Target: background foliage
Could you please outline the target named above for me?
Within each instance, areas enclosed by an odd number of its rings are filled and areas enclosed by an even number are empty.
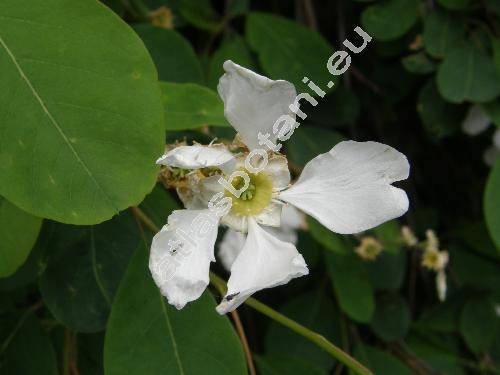
[[[316,1],[102,0],[4,0],[0,1],[0,355],[0,374],[130,375],[165,374],[244,374],[247,370],[243,348],[230,318],[217,315],[214,308],[219,296],[215,289],[207,290],[201,299],[179,312],[167,304],[153,284],[147,268],[147,250],[152,233],[138,219],[136,205],[159,227],[180,202],[157,181],[158,170],[153,163],[167,142],[184,139],[208,142],[215,137],[231,139],[234,134],[224,117],[216,86],[227,58],[276,79],[293,81],[299,92],[309,91],[301,79],[305,75],[325,89],[328,80],[336,83],[317,107],[304,107],[308,117],[285,146],[295,175],[308,160],[344,139],[375,140],[390,144],[407,155],[412,167],[411,178],[402,185],[410,197],[410,211],[401,220],[389,222],[370,232],[385,248],[376,261],[364,261],[353,251],[360,238],[333,234],[312,219],[299,234],[299,244],[312,273],[283,287],[258,293],[257,298],[292,319],[322,334],[378,374],[443,373],[500,373],[500,157],[491,167],[483,162],[483,152],[492,145],[491,136],[500,125],[500,2],[496,0],[346,0]],[[338,361],[304,338],[243,305],[239,310],[259,374],[337,374],[349,372]],[[427,229],[434,229],[451,258],[447,268],[448,294],[445,302],[438,301],[433,273],[421,267],[420,253],[405,247],[399,230],[408,224],[422,240]],[[359,40],[353,30],[358,24],[374,38],[365,50],[353,57],[350,69],[337,81],[328,73],[325,63],[345,38]],[[479,105],[493,123],[485,132],[470,138],[460,127],[471,105]],[[227,276],[219,265],[215,272]]]

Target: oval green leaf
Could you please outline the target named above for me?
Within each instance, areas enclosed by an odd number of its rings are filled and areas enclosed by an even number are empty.
[[[196,84],[188,83],[183,84],[162,82],[160,86],[162,91],[162,98],[165,114],[165,124],[167,130],[181,130],[197,128],[204,125],[225,126],[230,126],[224,116],[224,106],[222,101],[218,95],[210,89]]]
[[[159,79],[163,81],[183,83],[190,82],[203,84],[203,76],[201,66],[193,48],[189,42],[180,34],[174,30],[170,30],[157,27],[147,24],[134,25],[134,29],[143,41],[151,55],[158,71]]]
[[[31,1],[5,0],[0,3],[0,69],[2,73],[2,90],[0,94],[0,131],[3,141],[0,150],[0,193],[22,209],[35,215],[73,224],[94,224],[110,218],[119,211],[140,202],[151,189],[156,179],[157,170],[154,161],[163,149],[163,124],[160,92],[155,68],[143,44],[133,31],[110,10],[95,0],[63,0]]]
[[[413,25],[416,22],[418,14],[418,0],[386,0],[370,6],[364,10],[361,16],[361,22],[366,31],[373,37],[381,41],[387,41],[396,39],[404,35]]]
[[[484,208],[486,223],[490,234],[495,243],[498,250],[500,251],[500,158],[498,158],[489,176],[484,195]]]
[[[131,261],[114,301],[105,340],[104,358],[105,374],[110,375],[139,375],[176,374],[182,375],[197,374],[210,374],[243,375],[247,373],[245,361],[241,345],[227,318],[216,313],[214,300],[207,291],[199,300],[189,304],[183,309],[178,311],[167,303],[153,282],[148,269],[148,251],[140,247]]]
[[[371,327],[375,334],[385,341],[394,341],[404,338],[408,331],[411,319],[410,310],[405,300],[398,294],[382,293],[377,295],[375,311],[371,323]]]
[[[464,20],[460,17],[456,15],[436,9],[433,11],[425,18],[423,34],[422,35],[426,51],[433,57],[441,58],[445,57],[448,52],[453,49],[460,46],[460,44],[464,42],[466,29]]]
[[[23,211],[12,204],[0,196],[0,277],[6,277],[12,275],[26,260],[37,239],[41,226],[42,220]]]
[[[500,79],[498,78],[496,69],[491,58],[470,45],[456,48],[449,52],[440,66],[438,70],[437,79],[437,83],[440,94],[447,100],[454,103],[460,103],[465,101],[480,102],[487,102],[492,100],[500,94]]]
[[[331,76],[326,67],[326,63],[334,51],[330,45],[319,33],[302,26],[295,22],[282,17],[264,13],[253,12],[248,15],[246,27],[246,38],[252,49],[256,51],[264,71],[273,79],[284,79],[293,83],[298,92],[312,92],[302,81],[304,75],[328,92],[326,85],[329,81],[336,82],[338,76]]]
[[[129,212],[124,212],[111,220],[95,226],[79,226],[59,225],[50,243],[52,248],[47,267],[39,280],[39,287],[45,303],[55,317],[65,325],[78,332],[95,332],[105,328],[112,302],[120,281],[124,273],[131,255],[142,242],[138,228],[135,220]]]

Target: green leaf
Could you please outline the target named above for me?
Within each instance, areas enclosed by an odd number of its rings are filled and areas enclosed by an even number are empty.
[[[500,99],[497,99],[493,101],[482,105],[484,110],[485,110],[488,115],[493,123],[498,127],[500,127]],[[500,68],[499,71],[500,73]]]
[[[39,285],[44,301],[54,316],[65,325],[78,332],[95,332],[105,328],[113,299],[120,281],[124,273],[131,255],[142,242],[136,221],[128,211],[108,221],[96,226],[82,227],[61,225],[56,231],[55,238],[51,241],[52,251],[47,268],[40,278]]]
[[[246,374],[245,360],[239,339],[231,327],[227,317],[218,315],[215,309],[215,303],[208,291],[198,300],[189,304],[180,311],[169,305],[153,282],[148,269],[148,251],[140,247],[131,261],[114,302],[105,338],[104,361],[106,375],[121,375],[125,373],[132,375],[183,374]]]
[[[361,16],[361,21],[363,26],[369,35],[380,41],[387,41],[396,39],[404,35],[413,25],[416,22],[418,14],[418,0],[386,0],[370,6],[365,9]]]
[[[377,295],[375,311],[371,323],[371,327],[375,334],[385,341],[395,341],[405,337],[409,328],[411,319],[410,310],[405,300],[398,294],[384,293]]]
[[[392,375],[410,375],[411,373],[410,369],[403,364],[400,360],[389,353],[370,346],[358,344],[355,348],[354,353],[355,358],[362,362],[366,366],[375,374]]]
[[[334,341],[339,341],[340,333],[338,311],[335,310],[332,302],[320,289],[294,297],[278,310],[288,317],[323,335],[328,339]],[[288,362],[288,358],[299,360],[304,364],[318,368],[324,371],[328,371],[334,363],[332,357],[309,341],[277,323],[273,322],[270,326],[267,334],[265,338],[265,345],[266,353],[275,357],[277,356],[288,357],[284,362]]]
[[[391,253],[384,251],[372,262],[367,262],[366,265],[373,287],[378,290],[398,290],[403,283],[406,271],[407,257],[405,251],[400,249],[397,253]]]
[[[422,35],[426,51],[433,57],[442,58],[446,56],[450,51],[459,46],[464,42],[466,29],[464,19],[454,14],[434,9],[424,20],[424,29]]]
[[[441,95],[447,100],[454,103],[460,103],[465,101],[480,102],[487,102],[492,100],[500,94],[500,80],[497,74],[492,58],[470,45],[467,45],[462,47],[456,48],[448,53],[438,70],[437,79],[438,88]]]
[[[156,181],[157,171],[154,161],[163,148],[163,125],[161,99],[155,68],[145,48],[134,32],[110,10],[95,0],[49,0],[41,2],[20,2],[16,0],[3,0],[0,4],[0,67],[2,73],[2,90],[0,94],[0,132],[4,141],[0,150],[0,194],[22,209],[35,215],[73,224],[91,224],[103,221],[129,206],[140,202]]]
[[[254,356],[254,360],[261,375],[301,375],[305,374],[310,375],[328,375],[327,371],[320,368],[313,363],[307,362],[295,357],[290,356],[270,355],[264,356]]]
[[[12,275],[25,261],[29,255],[31,250],[35,244],[37,238],[42,224],[42,219],[38,218],[27,213],[18,208],[0,196],[0,278]]]
[[[205,87],[196,84],[188,83],[181,84],[177,83],[168,83],[164,82],[160,84],[162,92],[162,99],[165,111],[165,124],[167,130],[180,130],[197,128],[204,125],[230,126],[224,116],[224,108],[223,103],[219,96],[211,90]]]
[[[208,72],[208,86],[215,90],[216,90],[220,77],[224,74],[223,63],[227,60],[231,60],[236,63],[249,69],[255,70],[255,64],[245,40],[238,34],[232,34],[224,39],[219,47],[212,56],[209,63]]]
[[[472,251],[453,246],[449,247],[451,267],[455,278],[461,284],[475,287],[487,290],[494,290],[500,283],[500,274],[498,271],[498,265],[493,261],[485,257],[479,256]]]
[[[465,305],[460,316],[460,331],[463,336],[468,347],[475,353],[481,353],[487,350],[496,338],[500,330],[500,322],[495,311],[495,306],[491,298],[485,297],[481,298],[473,298]]]
[[[194,26],[200,29],[214,32],[218,30],[220,26],[220,16],[216,13],[211,4],[210,0],[180,0],[180,13],[185,20]]]
[[[492,170],[488,179],[484,195],[484,206],[485,218],[488,229],[491,236],[496,245],[497,248],[500,252],[500,157],[496,162]]]
[[[334,51],[328,42],[317,32],[313,31],[285,18],[265,13],[252,12],[247,16],[246,31],[246,38],[251,48],[257,52],[261,64],[265,72],[273,79],[284,79],[293,83],[298,92],[306,92],[314,94],[302,81],[305,75],[324,90],[328,91],[326,85],[329,81],[336,82],[338,77],[330,75],[326,67],[326,63]]]
[[[436,68],[436,64],[423,52],[418,52],[405,57],[401,60],[403,66],[408,72],[416,74],[427,74],[433,72]]]
[[[373,291],[367,272],[359,257],[352,252],[343,255],[331,252],[325,252],[327,270],[340,306],[341,308],[349,317],[358,322],[367,323],[371,320],[375,306]]]
[[[316,125],[321,125],[327,128],[337,127],[355,124],[360,115],[361,109],[361,105],[360,100],[353,90],[346,88],[343,84],[334,91],[330,93],[322,99],[316,107],[309,106],[308,104],[304,111],[308,115],[307,120]],[[311,125],[306,125],[307,129],[311,129]],[[316,138],[320,139],[322,138],[319,134]],[[312,127],[312,129],[318,129],[320,128]]]
[[[465,300],[464,293],[457,293],[453,294],[443,302],[423,311],[421,316],[417,324],[426,331],[432,331],[450,333],[452,333],[459,330],[459,320],[460,312]]]
[[[427,133],[431,139],[440,139],[448,136],[454,133],[460,129],[460,124],[465,114],[465,108],[448,103],[441,96],[438,91],[434,79],[430,79],[421,89],[418,96],[417,107],[417,111]]]
[[[154,61],[158,72],[158,78],[162,81],[182,83],[192,82],[202,84],[204,80],[201,66],[193,48],[189,42],[180,34],[173,30],[158,28],[148,24],[136,24],[134,29],[146,46]]]
[[[452,10],[462,10],[467,8],[470,4],[470,0],[438,0],[438,3],[444,7],[449,9]]]
[[[312,159],[322,153],[328,152],[338,143],[346,139],[340,133],[333,131],[308,125],[305,125],[294,130],[294,133],[290,139],[286,144],[287,153],[291,160],[299,166],[303,166]]]
[[[57,375],[58,372],[55,353],[51,342],[49,338],[43,330],[40,324],[34,315],[30,314],[22,324],[18,331],[14,335],[7,348],[3,359],[0,363],[0,373],[5,374],[34,375]],[[16,325],[12,325],[11,329],[15,329]]]
[[[346,237],[335,233],[331,231],[325,227],[313,218],[308,216],[307,220],[309,232],[314,239],[328,250],[335,253],[344,254],[350,254],[353,250],[353,248]]]
[[[172,212],[172,211],[180,208],[178,203],[172,196],[171,191],[167,191],[158,183],[153,190],[145,199],[140,206],[141,210],[157,225],[160,226],[167,222],[168,217]]]
[[[392,254],[398,254],[401,248],[401,244],[400,240],[401,236],[400,226],[397,220],[390,220],[374,228],[373,231],[375,234],[381,241],[383,245],[383,249]]]

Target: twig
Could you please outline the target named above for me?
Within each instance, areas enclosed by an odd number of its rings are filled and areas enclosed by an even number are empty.
[[[358,81],[366,86],[375,93],[379,95],[383,95],[383,90],[376,84],[370,80],[362,73],[355,67],[352,64],[350,67],[350,72]]]
[[[312,29],[316,31],[318,30],[318,26],[315,14],[314,7],[311,0],[303,0],[303,5],[305,13],[305,17],[307,21],[308,26]]]
[[[242,323],[240,319],[239,315],[236,310],[231,312],[232,317],[237,331],[239,336],[242,343],[245,354],[247,360],[248,368],[250,375],[256,375],[256,371],[251,352]]]

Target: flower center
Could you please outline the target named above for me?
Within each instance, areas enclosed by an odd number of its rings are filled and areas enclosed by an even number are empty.
[[[235,197],[232,193],[226,190],[224,195],[232,198],[232,202],[231,213],[241,216],[254,216],[258,214],[266,207],[267,207],[272,197],[273,184],[267,175],[263,172],[256,174],[247,173],[250,179],[249,186],[241,194],[239,198]],[[233,187],[237,190],[241,190],[245,184],[243,177],[235,177],[232,182]]]

